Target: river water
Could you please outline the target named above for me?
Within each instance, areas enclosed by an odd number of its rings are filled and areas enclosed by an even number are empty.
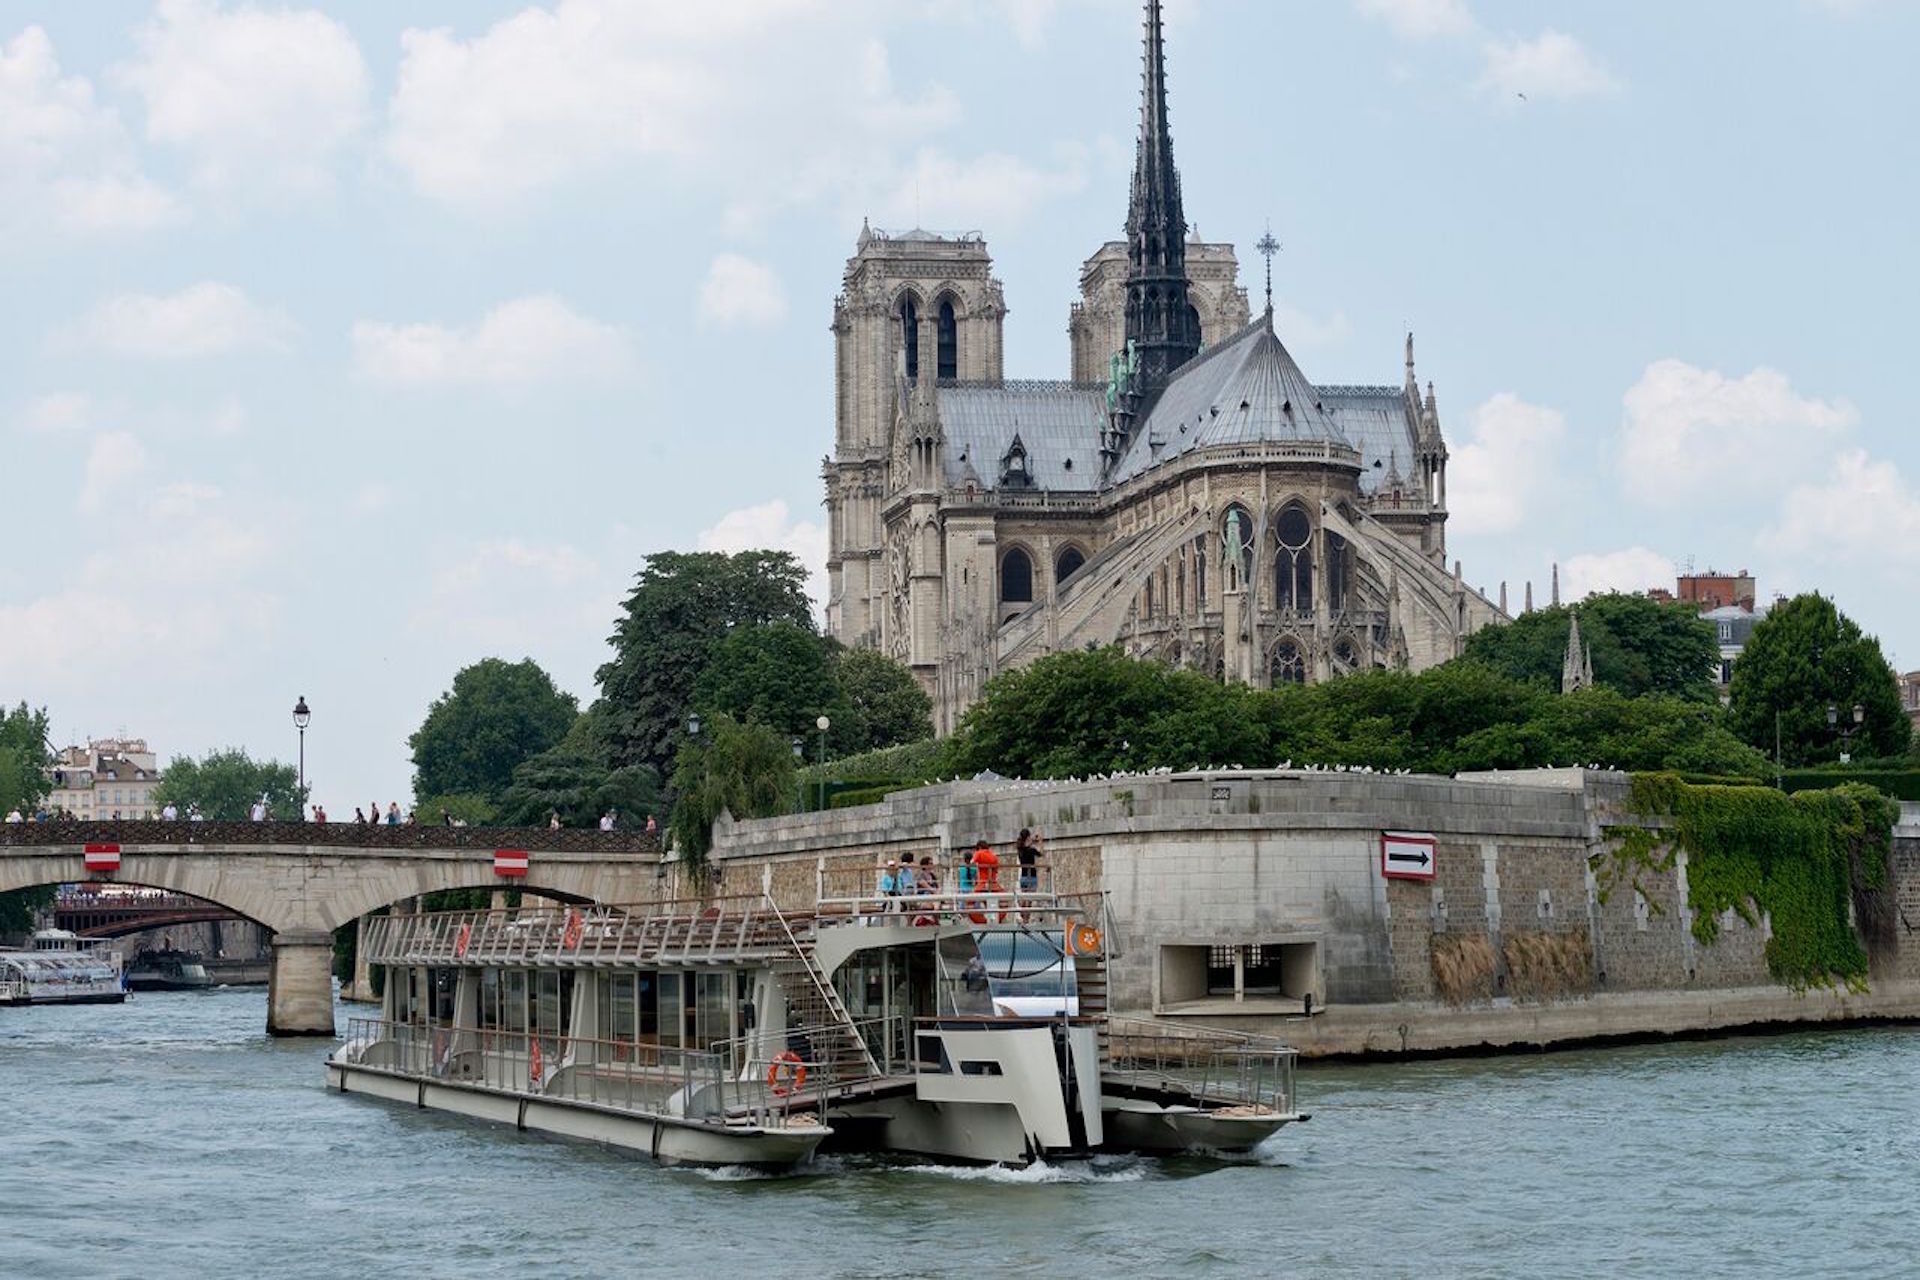
[[[830,1159],[803,1175],[776,1178],[658,1168],[637,1157],[324,1091],[321,1042],[266,1038],[260,988],[139,996],[125,1005],[0,1011],[0,1277],[449,1276],[930,1276],[1389,1275],[1897,1275],[1920,1268],[1920,1032],[1901,1029],[1819,1033],[1485,1060],[1303,1070],[1300,1091],[1313,1116],[1244,1162],[1118,1159],[1005,1171]]]

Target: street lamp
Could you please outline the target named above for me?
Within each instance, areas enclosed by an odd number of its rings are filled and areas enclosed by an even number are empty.
[[[299,753],[298,782],[300,794],[299,802],[302,806],[301,819],[305,818],[304,749],[304,733],[310,722],[311,712],[302,694],[297,700],[292,712],[293,720],[299,735]]]
[[[826,799],[825,795],[826,779],[824,768],[827,732],[831,726],[830,718],[823,714],[816,719],[816,727],[820,734],[819,757],[821,772],[819,784],[820,798],[819,808],[824,811],[826,807]]]
[[[797,775],[804,759],[804,740],[799,734],[791,737],[791,749],[795,764]],[[804,808],[804,781],[797,776],[796,782],[796,813]]]
[[[698,739],[701,729],[701,722],[698,712],[688,715],[687,724],[687,731],[690,737]]]
[[[1840,723],[1839,708],[1830,703],[1826,710],[1827,722],[1830,728],[1836,729],[1841,738],[1840,763],[1847,764],[1851,762],[1850,748],[1851,740],[1863,724],[1865,711],[1862,704],[1856,703],[1851,707],[1851,725]]]

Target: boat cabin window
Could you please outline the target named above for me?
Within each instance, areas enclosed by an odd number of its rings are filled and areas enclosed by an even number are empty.
[[[943,938],[939,943],[941,1013],[959,1016],[1001,1016],[1042,1017],[1075,1012],[1078,1003],[1075,971],[1065,958],[1058,930],[1004,929]]]
[[[677,1047],[682,1045],[682,1029],[684,1025],[683,974],[676,972],[663,972],[658,974],[657,1024],[660,1043]]]

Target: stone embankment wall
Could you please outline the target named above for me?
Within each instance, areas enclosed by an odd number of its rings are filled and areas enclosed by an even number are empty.
[[[887,858],[933,856],[944,866],[984,834],[1006,859],[1021,827],[1042,831],[1057,891],[1083,895],[1108,932],[1110,1007],[1116,1012],[1201,1021],[1284,1035],[1311,1055],[1451,1051],[1824,1020],[1920,1016],[1920,811],[1901,826],[1893,866],[1900,925],[1898,954],[1876,970],[1868,992],[1791,991],[1770,978],[1764,958],[1769,922],[1749,926],[1729,911],[1713,945],[1694,938],[1684,860],[1608,890],[1596,871],[1610,847],[1606,828],[1628,821],[1626,775],[1560,770],[1447,778],[1297,771],[1167,775],[1064,783],[962,782],[895,794],[882,803],[826,813],[721,825],[713,855],[722,893],[771,890],[782,903],[811,906],[819,886],[869,885]],[[1390,878],[1382,873],[1381,838],[1386,831],[1429,833],[1437,843],[1432,881]]]

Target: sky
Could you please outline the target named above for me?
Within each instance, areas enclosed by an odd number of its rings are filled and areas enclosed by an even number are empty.
[[[59,744],[127,733],[171,757],[231,746],[293,763],[295,698],[310,702],[306,774],[332,815],[411,794],[407,738],[460,667],[485,657],[534,658],[585,704],[622,596],[645,556],[660,549],[784,547],[824,570],[821,462],[833,439],[831,304],[860,226],[984,232],[1005,288],[1007,376],[1064,378],[1079,263],[1122,225],[1138,110],[1139,6],[1129,0],[427,0],[302,6],[210,0],[0,0],[0,604],[0,699],[48,708]],[[1204,239],[1234,241],[1258,307],[1257,238],[1273,227],[1277,329],[1312,379],[1398,384],[1409,329],[1451,448],[1449,552],[1490,595],[1560,573],[1565,594],[1670,585],[1676,569],[1750,570],[1764,597],[1818,588],[1880,638],[1901,667],[1920,665],[1920,478],[1907,369],[1920,264],[1920,89],[1910,69],[1920,7],[1895,0],[1739,0],[1594,4],[1479,0],[1166,0],[1172,128],[1190,222]]]

